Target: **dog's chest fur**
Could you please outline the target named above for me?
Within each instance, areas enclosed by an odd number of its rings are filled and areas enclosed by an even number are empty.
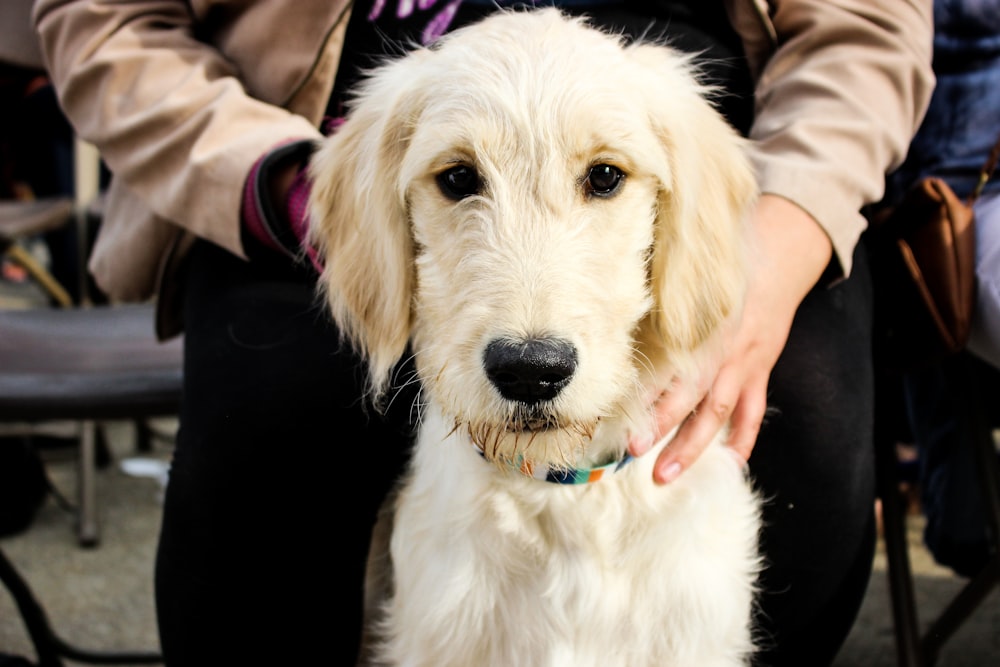
[[[751,646],[748,614],[755,572],[756,502],[737,464],[721,444],[714,444],[678,482],[661,488],[652,483],[653,452],[597,483],[575,486],[550,484],[500,470],[483,460],[470,443],[431,409],[422,426],[411,472],[398,500],[391,548],[396,594],[386,602],[384,660],[391,665],[453,666],[488,665],[606,667],[743,665]]]

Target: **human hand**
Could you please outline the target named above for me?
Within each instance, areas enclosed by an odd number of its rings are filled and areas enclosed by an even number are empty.
[[[699,378],[667,388],[655,402],[656,434],[652,440],[630,441],[630,452],[637,456],[649,450],[653,444],[679,426],[676,434],[668,446],[662,449],[654,466],[654,481],[663,484],[673,481],[693,463],[726,424],[730,424],[729,445],[740,459],[747,460],[752,452],[766,410],[767,390],[770,374],[786,343],[796,310],[822,274],[832,255],[831,243],[822,228],[801,208],[780,196],[765,194],[760,197],[751,221],[756,254],[741,318],[726,335],[725,352],[703,369]]]

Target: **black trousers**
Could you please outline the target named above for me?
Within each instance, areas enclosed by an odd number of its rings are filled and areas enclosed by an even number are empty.
[[[168,665],[277,664],[352,665],[358,639],[366,549],[376,509],[404,463],[410,440],[404,399],[384,419],[361,401],[362,371],[358,359],[342,345],[314,295],[311,279],[282,267],[246,263],[209,244],[200,243],[187,261],[185,391],[180,430],[168,484],[156,568],[156,599],[163,649]],[[771,382],[771,413],[751,459],[751,470],[766,499],[763,545],[766,561],[759,616],[762,665],[827,665],[849,631],[865,591],[873,558],[873,512],[872,375],[869,351],[870,289],[862,257],[851,278],[831,288],[817,288],[804,302]]]
[[[359,637],[364,563],[372,525],[379,504],[403,466],[410,440],[404,419],[394,422],[367,408],[362,400],[363,370],[356,356],[340,344],[338,334],[314,294],[314,278],[283,266],[244,262],[204,241],[192,250],[186,270],[184,392],[178,437],[169,477],[156,564],[156,601],[163,652],[168,665],[351,665]]]
[[[758,618],[762,651],[756,665],[829,665],[850,630],[865,593],[872,566],[875,544],[874,374],[871,353],[872,294],[870,274],[865,254],[858,250],[851,277],[831,287],[817,286],[805,299],[796,316],[787,344],[770,378],[769,411],[750,460],[750,471],[765,500],[762,545],[765,561]]]

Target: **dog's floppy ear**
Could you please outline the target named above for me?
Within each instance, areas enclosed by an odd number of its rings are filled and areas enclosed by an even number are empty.
[[[666,164],[662,174],[650,275],[655,304],[652,324],[657,335],[669,352],[691,352],[710,338],[722,322],[740,308],[746,282],[747,216],[758,192],[748,153],[749,146],[705,99],[706,89],[694,81],[688,60],[677,53],[651,46],[634,46],[633,56],[656,71],[660,85],[647,88],[652,124],[660,142]]]
[[[421,104],[418,88],[413,85],[414,68],[427,52],[419,52],[381,67],[359,87],[351,111],[338,131],[322,143],[310,166],[312,185],[309,208],[310,239],[326,266],[319,285],[341,330],[368,361],[372,388],[377,396],[386,388],[391,370],[406,348],[410,331],[411,300],[414,278],[411,236],[406,208],[405,184],[401,182],[400,169]]]

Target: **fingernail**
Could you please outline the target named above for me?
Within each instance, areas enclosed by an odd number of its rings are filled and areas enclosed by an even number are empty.
[[[675,480],[680,474],[682,470],[682,467],[680,463],[675,461],[664,467],[660,468],[659,473],[659,480],[661,484],[668,484]]]

